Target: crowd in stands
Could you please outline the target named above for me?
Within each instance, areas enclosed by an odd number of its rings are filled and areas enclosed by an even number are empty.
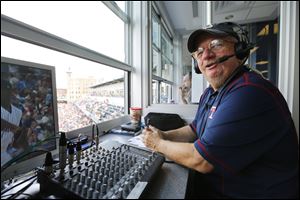
[[[69,131],[89,126],[93,123],[97,123],[105,121],[119,117],[124,115],[124,107],[110,104],[109,102],[109,98],[105,100],[99,100],[95,98],[89,97],[84,99],[72,102],[64,103],[58,103],[59,127],[60,131]]]

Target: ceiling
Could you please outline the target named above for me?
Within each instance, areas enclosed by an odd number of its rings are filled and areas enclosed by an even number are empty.
[[[211,9],[212,15],[212,23],[215,23],[227,21],[231,21],[243,24],[248,23],[263,21],[272,20],[278,17],[279,9],[279,1],[212,1]],[[163,4],[165,8],[175,31],[181,35],[188,35],[193,31],[203,26],[203,15],[200,14],[206,12],[204,7],[205,3],[202,1],[164,1]]]

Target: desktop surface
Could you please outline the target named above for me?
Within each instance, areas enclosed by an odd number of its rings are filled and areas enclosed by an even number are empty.
[[[149,183],[147,187],[143,193],[139,198],[171,199],[171,198],[182,199],[185,197],[186,188],[188,179],[188,169],[174,163],[168,163],[164,162],[153,177]],[[48,194],[44,194],[39,191],[40,184],[35,181],[26,191],[23,191],[23,193],[30,193],[32,197],[47,198],[59,198],[59,196]],[[110,141],[117,141],[121,143],[126,144],[131,137],[132,136],[127,136],[111,134],[107,134],[100,137],[100,146],[101,142]],[[15,190],[10,191],[15,193],[18,187],[16,187]],[[31,180],[27,182],[30,183]],[[10,193],[6,193],[6,195]]]

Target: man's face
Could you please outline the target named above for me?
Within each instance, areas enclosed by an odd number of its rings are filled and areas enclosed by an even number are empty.
[[[240,61],[235,57],[233,57],[224,62],[215,64],[208,67],[205,67],[209,64],[215,62],[219,58],[225,56],[234,54],[234,44],[235,42],[233,38],[225,37],[227,38],[208,35],[204,35],[198,43],[198,48],[201,47],[205,50],[197,58],[198,66],[202,73],[210,84],[216,90],[221,87],[224,83],[230,76],[235,69],[239,66]]]
[[[12,94],[12,90],[11,89],[4,86],[4,87],[1,88],[1,101],[7,101],[8,98],[9,100]]]

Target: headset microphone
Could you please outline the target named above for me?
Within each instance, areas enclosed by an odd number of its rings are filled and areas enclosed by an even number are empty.
[[[229,55],[218,58],[216,61],[205,66],[205,67],[209,67],[215,64],[218,64],[226,61],[230,58],[236,55],[234,54],[230,55]]]

